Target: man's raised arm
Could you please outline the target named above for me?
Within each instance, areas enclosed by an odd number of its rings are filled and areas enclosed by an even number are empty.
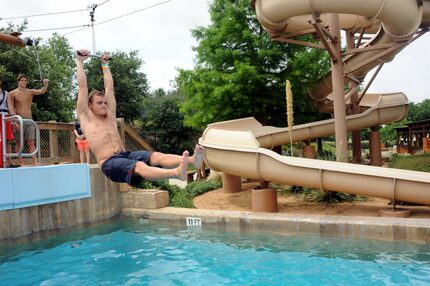
[[[110,112],[111,112],[113,116],[116,116],[116,101],[114,91],[114,84],[112,75],[109,66],[109,62],[110,58],[108,54],[103,54],[101,58],[102,67],[104,82],[105,95],[108,102],[108,108]]]
[[[86,112],[88,109],[88,87],[86,74],[84,68],[83,61],[88,58],[89,54],[90,53],[86,50],[79,50],[77,53],[76,57],[77,71],[78,93],[77,106],[77,113],[78,117],[82,114]]]
[[[33,95],[39,95],[44,94],[46,93],[48,89],[49,81],[48,79],[45,79],[41,82],[43,82],[43,88],[41,89],[33,89],[32,92]]]

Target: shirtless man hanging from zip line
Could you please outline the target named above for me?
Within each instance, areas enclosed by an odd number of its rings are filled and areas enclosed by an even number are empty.
[[[193,156],[189,156],[188,151],[184,151],[182,156],[171,154],[166,154],[159,152],[137,151],[132,152],[126,151],[117,128],[116,111],[116,101],[114,91],[114,84],[111,72],[109,68],[109,57],[106,53],[100,57],[104,81],[104,92],[94,90],[88,92],[87,80],[84,68],[83,61],[90,56],[88,50],[79,50],[76,55],[78,88],[77,115],[84,133],[87,139],[90,149],[94,154],[104,174],[111,180],[115,182],[125,182],[132,186],[136,186],[143,180],[157,180],[171,178],[176,178],[182,180],[186,180],[187,176],[187,167],[189,163],[193,164],[195,168],[199,169],[202,165],[204,157],[204,149],[201,145],[196,145]]]

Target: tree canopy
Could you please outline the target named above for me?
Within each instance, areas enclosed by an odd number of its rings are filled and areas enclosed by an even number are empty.
[[[75,87],[72,80],[74,71],[73,70],[74,62],[72,49],[65,38],[55,34],[46,42],[41,42],[31,47],[23,48],[12,47],[5,44],[0,44],[0,72],[3,78],[3,89],[10,91],[17,88],[17,75],[24,74],[29,77],[29,81],[28,88],[33,88],[38,89],[42,87],[41,81],[41,77],[50,79],[48,91],[46,94],[34,97],[32,109],[34,119],[40,121],[55,120],[65,122],[70,121],[73,117],[73,112],[75,105],[73,95],[73,91]],[[2,29],[2,32],[20,31],[25,28],[25,21],[21,27],[14,27],[10,26],[6,29]]]
[[[17,76],[23,73],[29,77],[28,88],[38,89],[42,87],[41,78],[48,78],[50,82],[47,93],[33,98],[32,112],[34,120],[41,121],[56,120],[62,122],[69,122],[74,120],[74,112],[76,105],[77,90],[75,68],[75,53],[65,37],[55,34],[50,38],[43,41],[38,40],[32,47],[20,48],[0,43],[0,74],[3,79],[2,85],[5,90],[10,91],[17,88]],[[144,97],[148,95],[149,86],[146,75],[139,71],[144,63],[138,56],[138,51],[132,51],[128,53],[119,51],[112,54],[111,66],[115,84],[115,93],[117,101],[117,117],[123,117],[128,122],[142,117],[143,102]],[[100,59],[93,58],[85,63],[87,73],[89,88],[103,90],[102,74],[100,70]],[[14,31],[20,32],[26,28],[26,22],[19,26],[10,26],[0,31],[7,33]]]
[[[409,105],[409,110],[407,118],[409,122],[413,122],[417,121],[426,120],[430,119],[430,100],[428,99],[427,99],[419,103],[414,103],[412,101]]]
[[[186,150],[193,150],[198,138],[201,133],[183,125],[184,115],[179,111],[179,107],[183,100],[183,98],[177,91],[167,92],[161,89],[157,89],[149,97],[145,98],[145,102],[143,111],[142,120],[137,123],[141,135],[157,150],[167,153],[174,153],[179,154]]]
[[[139,71],[143,64],[143,62],[138,56],[138,51],[132,51],[128,53],[117,51],[110,54],[112,58],[110,62],[111,71],[114,81],[115,96],[117,103],[117,117],[122,117],[128,122],[141,118],[144,102],[144,98],[148,96],[149,90],[148,82],[145,74]],[[87,75],[89,90],[96,89],[101,91],[104,90],[102,74],[100,64],[100,60],[97,58],[93,58],[84,64],[87,71]]]
[[[254,116],[264,124],[268,124],[282,126],[286,126],[285,80],[289,79],[292,84],[294,100],[295,123],[302,123],[317,120],[320,116],[310,104],[305,91],[328,70],[329,62],[323,51],[294,45],[290,45],[273,41],[263,29],[256,18],[255,13],[248,0],[231,1],[227,0],[214,0],[210,7],[210,14],[212,22],[208,27],[200,27],[191,31],[199,44],[194,49],[197,53],[195,70],[180,70],[176,82],[179,89],[185,95],[186,99],[180,110],[185,114],[185,125],[197,128],[203,128],[209,123],[236,118]]]

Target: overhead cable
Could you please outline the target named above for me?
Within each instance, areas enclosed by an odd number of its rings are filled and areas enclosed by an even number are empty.
[[[95,25],[100,25],[117,19],[133,14],[138,12],[152,8],[166,3],[169,2],[174,1],[172,0],[166,0],[168,1],[160,2],[158,3],[141,9],[137,10],[134,11],[123,15],[106,20],[98,23]]]
[[[57,30],[68,29],[82,27],[88,27],[91,25],[87,24],[85,25],[81,25],[65,27],[51,28],[42,29],[32,30],[26,30],[21,32],[31,32],[44,31]]]
[[[110,1],[111,0],[107,0],[99,4],[96,5],[99,7],[104,4]]]
[[[63,34],[62,36],[64,36],[78,32],[83,30],[89,28],[90,25],[87,25],[86,27],[73,31]]]
[[[81,10],[76,10],[66,11],[56,12],[40,14],[30,15],[24,16],[20,16],[5,18],[0,18],[0,20],[10,20],[24,18],[38,17],[43,16],[57,15],[58,14],[72,13],[86,11],[89,9],[79,9]]]

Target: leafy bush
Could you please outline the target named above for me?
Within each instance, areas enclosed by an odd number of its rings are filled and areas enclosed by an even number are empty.
[[[315,189],[305,189],[301,196],[305,201],[312,202],[332,204],[336,204],[338,203],[345,202],[360,201],[365,200],[365,196],[359,196],[342,192],[332,192],[334,191],[323,192],[319,190]]]
[[[324,149],[322,152],[321,156],[318,151],[316,154],[317,154],[317,159],[329,161],[336,161],[336,156],[335,149]]]
[[[302,186],[298,186],[294,185],[289,187],[290,188],[285,188],[285,187],[281,185],[271,184],[271,187],[276,189],[279,194],[284,195],[296,195],[300,193],[304,190]]]
[[[221,187],[221,182],[217,181],[193,181],[186,186],[185,190],[188,195],[189,196],[193,198],[197,196],[207,192]]]
[[[301,186],[297,186],[295,185],[288,188],[284,188],[283,186],[277,185],[272,185],[272,187],[277,189],[278,192],[282,195],[292,195],[300,198],[305,201],[309,202],[320,203],[335,204],[343,202],[360,201],[365,200],[367,197],[361,196],[353,195],[341,192],[334,192],[330,191],[326,192],[323,192],[317,189],[305,188]]]
[[[391,168],[404,169],[416,171],[426,172],[430,172],[430,153],[423,153],[425,154],[407,155],[397,155],[399,154],[394,155],[392,159],[389,164],[390,169]]]
[[[192,203],[192,198],[185,192],[183,190],[175,193],[169,197],[169,206],[185,208],[194,208],[193,201]]]
[[[181,191],[181,188],[178,186],[169,184],[167,180],[151,181],[147,181],[145,180],[140,183],[139,188],[144,189],[155,189],[168,191],[170,197],[173,194]]]
[[[193,198],[204,193],[221,187],[221,182],[209,180],[210,181],[199,180],[201,181],[194,181],[188,184],[185,188],[181,188],[178,186],[169,184],[167,180],[162,180],[158,181],[143,181],[139,186],[139,188],[146,189],[155,189],[168,191],[169,195],[169,206],[188,208],[194,208],[192,201]]]

